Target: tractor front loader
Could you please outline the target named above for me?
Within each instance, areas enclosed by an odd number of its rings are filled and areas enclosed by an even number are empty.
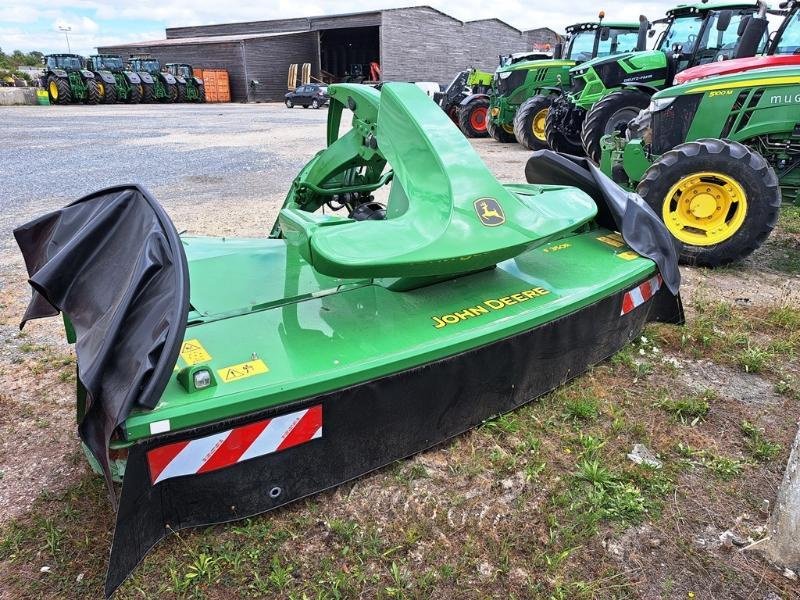
[[[621,54],[611,57],[600,57],[570,69],[570,90],[555,102],[545,124],[548,144],[556,151],[580,155],[585,153],[594,163],[599,163],[601,156],[600,142],[603,136],[623,127],[649,104],[653,94],[672,85],[676,74],[691,67],[734,58],[753,56],[767,44],[766,5],[762,2],[729,0],[713,2],[704,1],[680,5],[668,11],[665,21],[668,25],[656,44],[656,49]]]
[[[94,73],[84,68],[84,58],[74,54],[52,54],[43,57],[44,73],[42,77],[42,83],[48,93],[51,104],[67,104],[79,102],[84,102],[90,104],[97,104],[103,100]]]
[[[87,62],[87,68],[97,73],[110,74],[114,81],[109,83],[107,76],[103,78],[106,83],[106,101],[110,103],[109,88],[112,88],[116,101],[134,104],[140,103],[144,92],[141,79],[137,73],[126,69],[121,57],[117,55],[101,54],[88,57]]]
[[[178,86],[177,81],[173,75],[169,73],[162,72],[160,62],[151,56],[147,55],[132,56],[129,62],[130,70],[137,73],[141,81],[142,89],[142,101],[146,103],[159,102],[171,103],[178,100]]]
[[[498,142],[508,143],[516,141],[529,149],[535,150],[547,147],[544,130],[546,115],[555,98],[561,94],[560,81],[568,79],[570,68],[591,58],[640,49],[639,39],[646,40],[647,22],[644,18],[639,24],[629,23],[602,23],[604,13],[600,12],[600,22],[575,24],[566,28],[568,39],[565,51],[563,46],[557,46],[554,58],[528,60],[502,66],[497,69],[492,84],[489,109],[488,132]]]
[[[203,79],[194,76],[194,72],[192,66],[188,64],[169,63],[165,65],[166,72],[172,75],[175,79],[177,83],[177,102],[191,102],[200,103],[205,102],[205,91]]]

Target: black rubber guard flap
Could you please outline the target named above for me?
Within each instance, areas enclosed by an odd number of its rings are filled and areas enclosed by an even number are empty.
[[[619,231],[627,244],[639,254],[651,259],[657,264],[665,284],[672,294],[677,295],[681,280],[678,264],[678,256],[672,237],[666,227],[656,214],[638,194],[626,191],[609,178],[587,159],[557,153],[550,150],[540,150],[535,152],[526,164],[525,173],[528,183],[563,185],[577,187],[593,198],[598,207],[598,224],[609,229]]]
[[[157,403],[173,372],[185,331],[189,301],[188,267],[181,241],[173,224],[161,206],[141,187],[130,185],[101,190],[17,228],[14,235],[24,257],[33,293],[20,327],[30,320],[64,313],[74,327],[79,381],[86,391],[85,410],[79,426],[80,436],[103,467],[112,505],[116,506],[108,459],[108,448],[112,433],[126,418],[134,406],[152,409]]]

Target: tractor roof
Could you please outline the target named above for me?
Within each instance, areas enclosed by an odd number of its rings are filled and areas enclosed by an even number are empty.
[[[116,54],[95,54],[90,56],[90,58],[98,57],[105,58],[121,58],[121,56]]]
[[[577,23],[566,27],[565,31],[571,34],[582,30],[595,29],[602,24],[598,22],[587,22],[585,23]],[[624,29],[633,29],[638,30],[640,24],[631,22],[614,22],[604,21],[601,26]]]
[[[77,58],[81,59],[84,58],[80,55],[67,53],[53,53],[55,54],[49,54],[44,56],[47,57],[51,57],[62,58],[66,57],[73,58]]]
[[[714,1],[704,1],[681,4],[667,11],[667,17],[689,14],[706,12],[712,10],[718,10],[744,8],[754,8],[758,6],[758,2],[755,0],[747,1],[718,0]]]

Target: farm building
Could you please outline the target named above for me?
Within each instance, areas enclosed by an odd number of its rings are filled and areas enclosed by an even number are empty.
[[[312,75],[336,81],[360,68],[368,74],[371,63],[379,64],[383,81],[434,81],[447,84],[458,71],[471,67],[492,70],[496,67],[499,55],[555,45],[561,38],[548,28],[521,31],[495,18],[463,22],[431,7],[421,6],[337,15],[175,28],[166,28],[166,39],[102,47],[97,50],[102,53],[120,54],[124,59],[136,54],[151,54],[163,62],[189,63],[197,67],[227,69],[229,73],[232,101],[280,101],[286,92],[287,74],[290,63],[311,63]]]

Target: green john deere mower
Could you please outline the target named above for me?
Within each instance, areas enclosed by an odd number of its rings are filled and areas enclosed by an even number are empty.
[[[94,73],[84,68],[84,58],[74,54],[53,54],[42,57],[43,68],[42,84],[48,93],[51,104],[69,104],[77,102],[84,102],[90,104],[97,104],[103,100]]]
[[[121,57],[117,55],[104,54],[88,56],[86,68],[95,73],[96,79],[98,74],[102,74],[102,78],[105,83],[105,101],[109,103],[120,102],[135,104],[141,102],[144,91],[141,80],[138,74],[126,69]]]
[[[192,65],[186,64],[169,63],[165,65],[166,72],[171,74],[175,79],[177,83],[177,102],[191,102],[200,103],[205,102],[205,89],[203,79],[194,76]]]
[[[653,96],[650,106],[629,125],[627,138],[615,135],[604,137],[601,168],[620,184],[635,189],[662,218],[679,245],[681,261],[711,267],[724,265],[747,256],[765,241],[777,221],[782,191],[784,199],[800,203],[800,93],[800,66],[782,66],[755,70],[693,81],[663,91]]]
[[[326,147],[296,176],[268,239],[181,237],[162,208],[146,191],[134,185],[103,189],[14,230],[34,289],[24,321],[62,313],[77,353],[79,433],[101,467],[116,505],[108,451],[126,462],[105,591],[110,596],[156,543],[177,530],[246,518],[332,487],[440,443],[555,388],[618,351],[650,321],[682,322],[677,257],[666,227],[646,204],[591,167],[543,150],[525,167],[529,184],[500,185],[444,112],[413,84],[387,82],[380,91],[357,84],[331,85]],[[352,129],[339,137],[343,109],[353,111]]]
[[[544,130],[545,117],[554,98],[561,93],[560,81],[568,79],[570,67],[595,57],[631,51],[644,47],[647,28],[639,35],[640,24],[604,22],[600,13],[601,21],[593,23],[579,23],[565,28],[568,39],[565,52],[562,47],[557,47],[553,58],[523,61],[498,68],[494,76],[490,95],[488,132],[497,142],[510,143],[515,141],[532,150],[547,148]]]
[[[570,90],[555,101],[545,123],[546,135],[549,146],[556,151],[578,155],[586,154],[593,162],[599,163],[601,155],[600,141],[603,137],[623,126],[649,105],[651,96],[656,92],[671,85],[676,74],[690,67],[728,59],[754,55],[767,44],[766,6],[763,2],[729,1],[706,1],[680,5],[668,11],[666,19],[667,27],[656,44],[656,49],[594,59],[570,69]]]
[[[132,56],[129,62],[129,68],[139,76],[142,89],[142,102],[148,103],[157,102],[165,102],[169,103],[176,102],[178,98],[178,82],[172,74],[163,72],[159,61],[151,56],[147,55]]]

